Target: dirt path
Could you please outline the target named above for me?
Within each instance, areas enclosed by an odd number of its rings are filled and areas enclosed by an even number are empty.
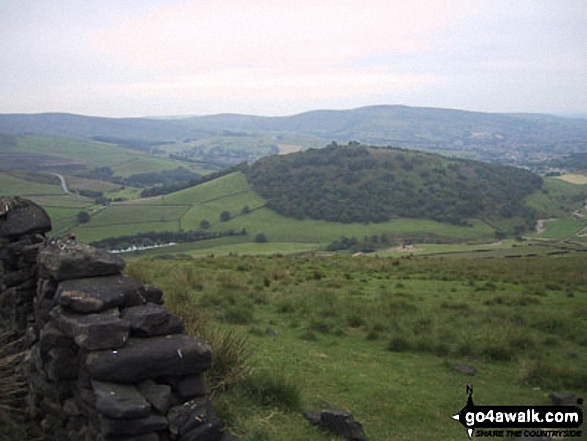
[[[74,194],[69,190],[65,179],[63,175],[56,173],[48,173],[55,176],[56,176],[60,179],[62,190],[63,188],[64,193],[69,194]]]

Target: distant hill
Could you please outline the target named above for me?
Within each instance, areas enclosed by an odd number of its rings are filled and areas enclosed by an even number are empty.
[[[290,116],[273,117],[227,114],[182,118],[159,119],[139,118],[100,118],[66,114],[22,114],[0,115],[0,131],[15,134],[26,133],[92,139],[114,139],[119,144],[137,145],[136,140],[151,142],[190,139],[201,139],[214,136],[238,136],[270,134],[277,139],[294,135],[310,137],[342,143],[356,141],[372,144],[431,150],[447,150],[472,152],[483,159],[515,162],[517,154],[541,152],[545,154],[587,152],[587,119],[575,119],[535,114],[496,114],[447,109],[394,106],[366,106],[350,110],[317,110]]]
[[[199,137],[208,135],[196,129],[188,127],[180,120],[163,120],[143,118],[110,118],[94,117],[62,113],[45,113],[41,114],[0,114],[0,132],[15,134],[32,134],[74,138],[91,139],[111,138],[121,140],[163,141],[181,139],[189,137]]]
[[[254,190],[267,201],[266,206],[283,215],[299,218],[308,218],[339,222],[381,222],[396,218],[419,218],[464,225],[472,218],[482,218],[498,220],[517,219],[514,223],[517,227],[532,226],[535,220],[535,213],[524,204],[524,198],[541,188],[542,179],[531,172],[513,167],[467,160],[449,159],[438,155],[394,148],[376,148],[355,144],[340,146],[333,144],[323,149],[312,149],[288,155],[264,157],[248,168],[246,175]]]

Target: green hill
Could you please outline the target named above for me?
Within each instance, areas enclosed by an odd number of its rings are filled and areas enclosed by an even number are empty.
[[[430,220],[396,219],[377,224],[331,222],[322,220],[292,218],[281,215],[265,206],[265,200],[252,190],[244,175],[238,172],[200,185],[167,195],[115,203],[100,209],[88,223],[77,226],[73,231],[83,242],[92,242],[114,237],[141,233],[170,231],[175,232],[200,230],[203,220],[211,224],[206,231],[213,232],[238,231],[245,229],[249,236],[224,239],[224,243],[232,245],[236,242],[251,243],[257,234],[264,233],[270,244],[306,244],[308,249],[325,246],[343,236],[361,237],[376,235],[386,235],[390,237],[431,238],[446,238],[453,241],[491,239],[494,235],[494,228],[481,221],[472,221],[473,227],[457,226]],[[231,214],[228,221],[221,221],[220,216],[225,211]],[[171,253],[176,248],[168,248]]]
[[[518,225],[533,225],[536,213],[523,202],[526,197],[542,187],[542,178],[525,170],[468,160],[448,159],[437,155],[391,148],[376,148],[353,144],[342,146],[332,144],[326,148],[301,152],[284,156],[274,156],[261,159],[247,170],[247,178],[256,192],[266,199],[268,207],[284,215],[300,219],[307,218],[346,223],[355,222],[382,222],[396,218],[420,218],[466,226],[472,217],[498,221],[515,220]]]

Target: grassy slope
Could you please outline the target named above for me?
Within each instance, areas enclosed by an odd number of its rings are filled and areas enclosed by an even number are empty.
[[[121,148],[111,144],[63,138],[40,137],[34,136],[23,136],[18,138],[18,147],[14,150],[23,153],[34,153],[66,157],[86,164],[88,168],[103,167],[111,167],[116,175],[126,177],[136,173],[155,172],[178,167],[186,164],[181,162],[163,158],[157,158],[141,152]]]
[[[250,189],[243,174],[236,173],[201,185],[164,196],[113,204],[94,217],[90,223],[76,228],[75,232],[81,241],[91,241],[135,232],[162,231],[169,228],[173,231],[199,229],[201,220],[208,220],[211,224],[211,230],[220,231],[230,229],[239,231],[243,228],[247,229],[250,241],[260,232],[265,233],[271,243],[303,243],[315,245],[325,245],[343,235],[361,237],[368,235],[386,233],[393,237],[417,234],[430,234],[449,237],[460,240],[487,239],[492,237],[494,229],[481,222],[473,222],[474,227],[460,227],[433,221],[401,219],[378,224],[351,224],[333,223],[316,220],[296,220],[279,215],[263,207],[264,201]],[[220,214],[224,211],[229,211],[233,217],[229,222],[219,222]],[[241,214],[244,205],[251,209],[250,214]]]
[[[540,213],[540,216],[547,219],[545,226],[546,230],[541,233],[534,232],[527,235],[536,238],[551,238],[569,240],[584,240],[584,237],[577,236],[587,225],[587,218],[569,214],[576,211],[584,214],[587,201],[587,185],[570,183],[557,178],[547,178],[544,183],[544,187],[547,193],[541,192],[537,192],[531,196],[528,200],[529,205]]]
[[[59,185],[53,185],[21,179],[5,173],[0,173],[0,194],[7,195],[18,195],[30,199],[43,206],[50,216],[52,220],[53,230],[53,234],[59,234],[76,225],[76,216],[79,211],[89,209],[93,204],[90,199],[65,194]]]
[[[260,373],[274,372],[300,386],[303,408],[317,408],[322,400],[355,414],[371,440],[431,440],[464,438],[463,428],[448,417],[465,405],[465,384],[474,383],[476,404],[546,404],[550,392],[566,391],[584,395],[587,371],[582,359],[587,355],[584,328],[587,323],[587,295],[584,268],[587,256],[579,254],[561,257],[514,259],[353,259],[348,257],[308,258],[244,257],[205,258],[192,261],[141,260],[130,265],[131,274],[165,289],[168,305],[190,321],[207,314],[214,324],[249,333],[253,369]],[[264,406],[238,388],[216,398],[216,405],[245,440],[325,440],[331,437],[311,429],[298,412],[285,412],[276,406]],[[450,370],[451,363],[473,364],[479,372],[474,379]],[[404,341],[395,351],[386,350],[390,341]],[[274,337],[266,333],[267,327],[279,333]]]

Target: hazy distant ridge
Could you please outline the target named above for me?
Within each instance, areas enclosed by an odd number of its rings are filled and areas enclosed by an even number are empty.
[[[104,118],[58,113],[34,114],[0,114],[0,131],[11,133],[25,133],[82,138],[104,136],[125,139],[140,139],[146,141],[196,139],[226,132],[237,132],[251,134],[279,133],[298,134],[342,142],[353,140],[370,143],[411,147],[461,149],[484,147],[541,150],[547,151],[576,152],[587,151],[587,119],[574,119],[538,114],[498,114],[446,109],[399,106],[371,106],[348,110],[316,110],[290,116],[271,117],[231,114],[222,114],[196,117],[161,119],[139,118]]]

